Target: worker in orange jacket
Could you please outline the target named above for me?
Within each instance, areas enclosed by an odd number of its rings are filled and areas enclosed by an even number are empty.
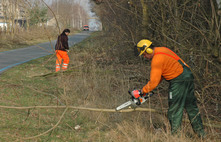
[[[55,46],[56,58],[57,56],[56,63],[56,72],[59,71],[60,71],[61,65],[63,71],[67,70],[67,69],[69,62],[69,58],[68,53],[69,49],[68,40],[68,35],[70,34],[70,30],[68,29],[66,29],[58,36],[56,45]],[[63,59],[63,64],[62,62]]]
[[[150,40],[144,39],[137,43],[136,47],[138,52],[139,52],[139,56],[143,55],[146,59],[152,59],[151,64],[150,81],[141,89],[141,94],[148,93],[158,86],[159,83],[164,79],[169,82],[169,90],[168,99],[169,105],[168,114],[168,118],[171,125],[171,130],[172,134],[177,133],[181,125],[183,113],[184,108],[187,113],[193,129],[196,134],[201,137],[205,135],[201,118],[197,104],[197,100],[194,94],[194,78],[192,73],[189,67],[181,58],[168,48],[164,47],[155,47]]]

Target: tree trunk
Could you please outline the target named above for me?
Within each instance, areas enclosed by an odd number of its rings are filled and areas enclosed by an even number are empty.
[[[212,52],[212,56],[215,56],[213,57],[217,58],[221,55],[219,55],[220,49],[220,27],[221,25],[220,20],[220,16],[218,14],[218,8],[217,4],[215,0],[210,0],[211,10],[212,10],[211,17],[211,25],[210,34],[210,38],[213,39]]]
[[[142,20],[142,36],[143,38],[147,38],[148,36],[148,9],[146,0],[140,0],[142,7],[142,13],[143,11]]]

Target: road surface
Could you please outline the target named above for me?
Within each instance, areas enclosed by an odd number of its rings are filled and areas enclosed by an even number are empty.
[[[37,45],[31,46],[24,48],[13,50],[8,51],[0,52],[0,74],[6,70],[17,65],[42,57],[47,55],[54,54],[54,48],[56,41],[55,39],[54,41],[43,43]],[[70,47],[79,42],[80,42],[89,36],[90,36],[90,32],[83,32],[71,36],[70,34],[69,39],[69,45]]]

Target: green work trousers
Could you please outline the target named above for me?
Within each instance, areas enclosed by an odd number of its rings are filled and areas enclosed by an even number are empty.
[[[185,109],[187,113],[193,129],[195,133],[199,136],[204,136],[205,132],[204,134],[203,126],[201,118],[198,107],[197,106],[196,98],[194,94],[194,78],[192,73],[190,69],[186,66],[179,60],[179,62],[183,67],[184,68],[183,73],[174,79],[170,80],[168,100],[169,104],[168,114],[168,118],[171,125],[171,130],[172,134],[176,134],[181,125],[183,114],[183,110]]]

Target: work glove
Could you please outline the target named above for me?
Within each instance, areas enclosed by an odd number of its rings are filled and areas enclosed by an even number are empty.
[[[65,50],[67,51],[68,54],[69,52],[69,50]]]

